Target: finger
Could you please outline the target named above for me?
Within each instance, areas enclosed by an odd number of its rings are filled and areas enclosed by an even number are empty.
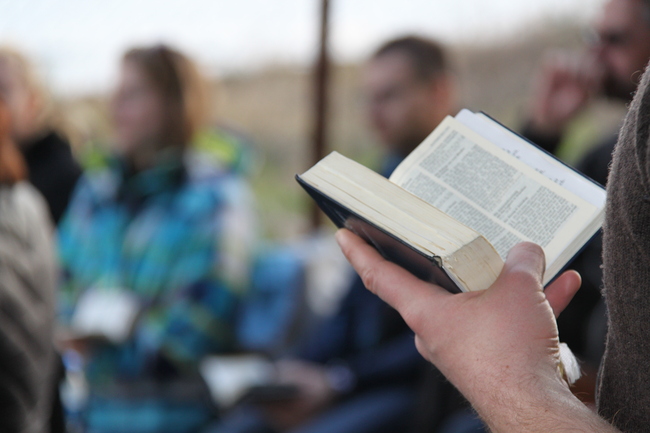
[[[440,287],[422,281],[401,267],[386,260],[372,247],[359,237],[346,229],[341,229],[336,234],[336,239],[344,254],[362,279],[366,287],[390,305],[402,313],[410,309],[410,304],[421,304],[423,300],[438,296],[452,295]]]
[[[526,288],[533,288],[536,290],[543,290],[541,285],[545,266],[545,258],[543,250],[540,246],[530,242],[523,242],[516,245],[510,250],[502,271],[497,280],[500,284],[495,283],[493,286],[498,290],[502,290]],[[509,280],[507,282],[501,281],[505,279]]]
[[[581,283],[581,279],[580,274],[575,271],[571,270],[565,272],[549,285],[544,291],[547,299],[553,310],[555,317],[557,318],[563,310],[564,310],[580,287]]]

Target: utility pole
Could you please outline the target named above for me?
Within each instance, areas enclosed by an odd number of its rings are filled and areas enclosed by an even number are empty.
[[[312,161],[312,166],[322,159],[325,155],[327,145],[328,107],[330,64],[328,45],[329,23],[329,0],[321,0],[320,23],[319,53],[314,68],[314,115]],[[316,229],[320,225],[322,214],[314,203],[312,203],[311,216],[311,225],[312,229]]]

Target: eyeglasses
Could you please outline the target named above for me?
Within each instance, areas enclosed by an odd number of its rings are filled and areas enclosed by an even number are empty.
[[[622,47],[628,45],[632,39],[632,35],[631,32],[624,30],[615,30],[599,31],[591,30],[585,34],[585,40],[589,45],[594,46],[613,47],[611,48]]]

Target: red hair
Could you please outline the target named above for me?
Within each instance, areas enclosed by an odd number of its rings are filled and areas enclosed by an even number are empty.
[[[25,178],[26,176],[26,167],[23,159],[15,144],[10,137],[10,114],[3,101],[0,100],[0,184],[11,185]]]

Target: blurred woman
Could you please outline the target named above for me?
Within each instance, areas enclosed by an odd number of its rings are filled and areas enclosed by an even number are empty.
[[[112,105],[117,156],[105,170],[82,176],[60,228],[60,253],[64,274],[61,309],[62,318],[77,334],[86,332],[80,324],[94,322],[94,330],[119,327],[120,323],[107,324],[113,313],[105,314],[112,307],[123,312],[137,310],[136,317],[127,335],[104,335],[105,339],[77,339],[76,345],[86,356],[86,376],[91,390],[84,417],[90,432],[194,432],[212,416],[209,399],[198,373],[199,360],[206,354],[228,350],[231,346],[234,309],[240,292],[246,286],[248,253],[253,231],[249,192],[242,180],[225,167],[218,167],[193,153],[189,144],[206,119],[206,93],[196,67],[182,54],[167,46],[131,49],[124,55],[118,87]]]
[[[24,181],[26,170],[22,157],[11,140],[9,110],[0,98],[0,432],[32,433],[49,432],[49,419],[52,408],[52,390],[55,372],[53,336],[56,273],[52,235],[52,228],[44,200],[34,188]]]
[[[23,154],[27,167],[27,175],[29,180],[43,195],[48,205],[52,219],[57,224],[66,208],[75,185],[81,173],[81,169],[73,157],[69,144],[62,135],[55,131],[52,104],[32,65],[20,52],[7,47],[0,47],[0,95],[4,100],[12,118],[10,129],[10,135]]]

